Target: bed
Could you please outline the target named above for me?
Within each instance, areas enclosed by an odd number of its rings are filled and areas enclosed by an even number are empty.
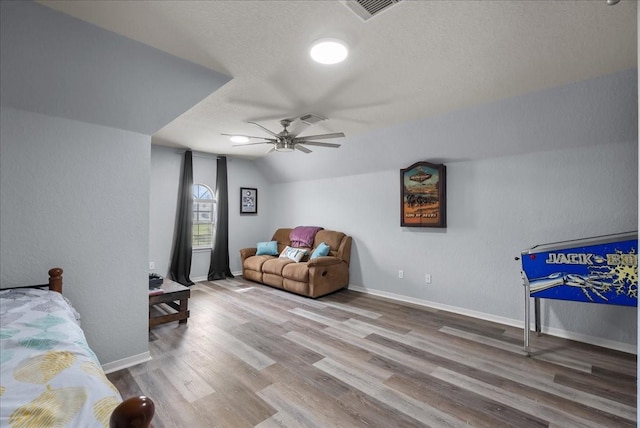
[[[106,377],[96,356],[87,343],[79,322],[79,315],[70,303],[62,294],[62,268],[49,269],[49,285],[18,287],[0,290],[0,427],[109,427],[114,428],[137,427],[149,427],[154,413],[154,405],[152,400],[144,396],[133,397],[123,401],[118,391]]]

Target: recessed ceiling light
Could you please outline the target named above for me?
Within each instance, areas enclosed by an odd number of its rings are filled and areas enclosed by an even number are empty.
[[[245,136],[239,135],[235,135],[230,137],[230,140],[235,143],[245,143],[249,142],[249,138]]]
[[[322,39],[315,42],[310,49],[310,56],[315,61],[322,64],[335,64],[344,61],[348,55],[348,49],[345,43],[336,39]]]

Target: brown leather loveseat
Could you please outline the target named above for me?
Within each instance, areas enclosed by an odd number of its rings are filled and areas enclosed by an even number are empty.
[[[277,241],[277,255],[256,255],[258,248],[245,248],[240,250],[243,278],[306,296],[316,298],[346,287],[349,282],[349,266],[352,238],[341,232],[322,229],[316,232],[312,247],[307,248],[307,255],[298,262],[294,260],[280,256],[287,247],[292,245],[290,237],[293,228],[280,228],[273,234],[272,241]],[[318,246],[329,247],[329,253],[325,256],[308,259]]]

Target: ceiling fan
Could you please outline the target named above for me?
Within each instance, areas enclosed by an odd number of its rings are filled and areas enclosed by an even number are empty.
[[[274,132],[255,122],[247,122],[257,126],[272,136],[274,138],[252,136],[233,134],[221,134],[232,137],[244,137],[247,139],[260,139],[265,141],[250,143],[234,144],[234,146],[245,146],[261,144],[271,144],[272,146],[266,153],[275,151],[282,152],[288,152],[298,150],[307,154],[312,152],[306,145],[336,148],[340,147],[340,144],[320,142],[313,140],[322,139],[341,138],[346,136],[343,132],[307,136],[301,137],[298,136],[305,128],[319,121],[327,119],[320,116],[312,114],[307,114],[296,118],[284,119],[280,120],[283,130],[278,133]],[[293,131],[287,130],[294,123]]]

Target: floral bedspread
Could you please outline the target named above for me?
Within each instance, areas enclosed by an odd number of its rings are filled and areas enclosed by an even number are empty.
[[[79,323],[79,316],[69,303],[60,293],[37,289],[15,289],[0,291],[0,427],[108,427],[111,413],[122,400],[118,391],[105,376],[97,358],[88,345]]]

